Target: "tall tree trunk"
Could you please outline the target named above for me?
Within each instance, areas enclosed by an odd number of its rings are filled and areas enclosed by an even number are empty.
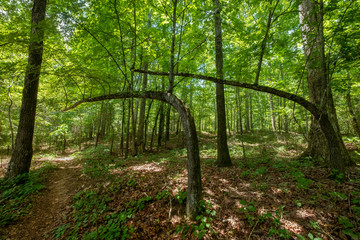
[[[144,139],[144,132],[145,114],[146,100],[144,97],[141,101],[140,107],[139,120],[138,130],[137,137],[137,144],[138,150],[140,154],[145,150],[145,145],[146,143]],[[146,74],[143,74],[142,91],[146,91],[147,87],[148,78],[148,74],[144,73]],[[151,25],[152,9],[148,15],[147,29],[151,29]],[[148,60],[146,57],[144,64],[144,70],[147,71],[149,63],[148,64]],[[150,37],[146,40],[148,41],[147,45],[149,46],[150,44]]]
[[[348,108],[350,115],[353,128],[358,136],[359,138],[360,136],[360,126],[353,109],[351,101],[351,84],[349,71],[347,71],[348,83],[348,87],[346,96],[346,100]]]
[[[13,84],[13,82],[11,82],[10,86],[8,88],[8,97],[10,102],[8,108],[8,116],[9,126],[11,134],[11,150],[15,149],[14,148],[14,133],[12,121],[11,115],[11,111],[13,103],[13,101],[11,97],[11,88]]]
[[[239,93],[239,88],[236,88],[237,101],[238,107],[238,118],[239,116],[238,122],[239,126],[238,130],[239,130],[241,134],[243,134],[243,130],[242,117],[242,107],[241,105],[242,101],[241,97]]]
[[[153,101],[154,100],[151,100],[149,106],[148,104],[148,108],[145,120],[144,135],[144,142],[142,147],[142,151],[144,152],[146,148],[147,138],[148,129],[149,121],[150,112]]]
[[[15,146],[10,160],[5,178],[12,178],[18,175],[29,172],[33,151],[32,145],[34,130],[38,90],[41,67],[43,52],[44,28],[43,20],[45,20],[46,6],[46,0],[34,0],[32,10],[31,31],[30,38],[28,62],[25,75],[23,93],[18,130],[16,137]]]
[[[126,140],[125,145],[124,158],[127,159],[129,153],[130,141],[129,143],[130,139],[130,127],[131,111],[131,100],[133,99],[129,99],[128,102],[128,111],[127,111],[128,113],[126,123]]]
[[[216,92],[217,114],[217,149],[217,159],[216,164],[219,166],[231,166],[232,164],[229,153],[227,141],[226,124],[225,98],[224,89],[224,85],[216,82]],[[216,63],[217,77],[223,79],[223,60],[222,37],[221,21],[220,12],[220,7],[219,0],[213,0],[214,5],[215,9],[214,13],[215,31],[215,41]]]
[[[158,118],[160,114],[161,109],[161,105],[160,105],[155,117],[153,130],[152,132],[150,144],[150,150],[152,150],[154,137],[156,132]]]
[[[254,129],[253,120],[253,104],[252,97],[253,95],[250,91],[249,96],[249,116],[250,126],[250,130],[253,130]]]
[[[124,134],[125,118],[125,103],[126,99],[123,99],[122,102],[122,112],[121,129],[120,145],[120,149],[121,155],[124,155]]]
[[[94,144],[95,148],[99,145],[98,144],[101,134],[101,126],[103,119],[104,103],[103,101],[101,104],[101,106],[98,118],[98,123],[96,132],[95,145]]]
[[[282,113],[284,117],[284,130],[287,134],[289,130],[289,122],[288,115],[286,109],[287,108],[286,99],[284,99],[283,105],[284,109],[283,113]],[[280,67],[281,80],[284,81],[284,76],[283,67],[281,64]],[[280,98],[280,102],[281,104],[281,100]]]
[[[275,133],[276,129],[275,114],[273,99],[272,94],[267,95],[269,96],[270,111],[271,115],[271,123],[272,129]]]
[[[175,76],[174,74],[175,64],[175,50],[176,30],[176,26],[177,16],[176,14],[178,1],[174,0],[173,2],[174,6],[173,8],[172,25],[172,37],[171,48],[170,61],[169,82],[168,92],[172,93],[173,92]],[[166,116],[165,138],[165,142],[169,140],[170,136],[170,108],[169,106],[165,106]]]
[[[344,165],[352,162],[343,142],[341,136],[338,123],[330,86],[329,81],[324,50],[323,21],[322,11],[323,5],[322,0],[319,3],[312,0],[303,0],[299,6],[300,20],[307,71],[308,71],[308,84],[310,101],[318,106],[329,115],[328,119],[334,129],[334,137],[325,139],[326,132],[324,132],[324,127],[319,125],[319,121],[312,116],[309,134],[309,144],[305,154],[315,159],[323,159],[330,166],[344,173]],[[338,143],[338,153],[331,148]],[[333,140],[337,142],[329,142]],[[338,156],[331,156],[332,154]]]
[[[287,112],[287,103],[286,99],[284,99],[284,103],[283,104],[285,105],[283,105],[285,113],[284,114],[284,130],[287,134],[289,131],[289,120]]]
[[[132,156],[136,156],[137,154],[136,137],[136,127],[137,123],[136,118],[136,111],[134,111],[134,101],[135,100],[131,99],[131,116],[132,114],[131,123],[131,136],[132,142]]]
[[[158,148],[161,147],[163,138],[164,126],[165,115],[164,114],[164,105],[162,102],[160,108],[159,112],[161,113],[159,113],[160,117],[159,118],[158,135]]]
[[[250,131],[250,119],[249,115],[250,117],[249,104],[249,95],[247,91],[246,90],[245,97],[245,131]]]

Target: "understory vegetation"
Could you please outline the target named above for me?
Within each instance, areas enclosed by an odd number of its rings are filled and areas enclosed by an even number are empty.
[[[125,160],[115,154],[110,154],[109,144],[89,146],[80,151],[73,152],[72,156],[81,167],[82,174],[86,176],[86,183],[74,196],[71,207],[61,224],[51,231],[48,236],[55,239],[215,239],[253,239],[262,238],[285,239],[359,239],[360,225],[360,171],[358,167],[349,169],[347,175],[334,178],[329,170],[308,159],[296,159],[297,154],[305,147],[303,137],[293,133],[276,133],[263,131],[241,135],[232,135],[229,140],[230,152],[235,166],[228,168],[215,167],[216,151],[214,151],[215,137],[209,133],[200,134],[200,147],[203,189],[203,199],[200,204],[199,214],[193,222],[185,218],[186,186],[187,181],[186,162],[186,151],[178,138],[168,142],[168,146],[153,152],[131,157]],[[1,212],[2,226],[15,223],[19,216],[28,212],[27,201],[19,203],[18,200],[39,191],[44,188],[40,180],[46,178],[45,169],[53,168],[47,166],[31,173],[28,180],[18,179],[11,183],[2,181],[2,189],[7,189],[1,196],[2,205],[8,209]],[[360,142],[353,140],[345,143],[352,148],[355,158]]]
[[[57,168],[50,162],[44,162],[39,168],[33,171],[28,174],[24,174],[20,175],[13,179],[4,180],[1,177],[0,182],[0,228],[1,228],[7,225],[12,224],[19,220],[23,216],[29,213],[36,199],[36,195],[41,195],[41,191],[45,188],[44,183],[49,173]],[[3,233],[5,232],[0,232],[0,238]]]

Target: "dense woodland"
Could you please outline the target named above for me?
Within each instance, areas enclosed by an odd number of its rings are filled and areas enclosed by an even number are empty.
[[[1,159],[0,184],[0,239],[52,238],[59,239],[283,239],[360,239],[360,119],[360,2],[353,0],[266,0],[231,1],[153,0],[77,0],[73,1],[45,0],[0,0],[0,155]],[[33,222],[36,215],[42,230],[36,232]],[[46,218],[47,214],[56,212],[55,221]]]

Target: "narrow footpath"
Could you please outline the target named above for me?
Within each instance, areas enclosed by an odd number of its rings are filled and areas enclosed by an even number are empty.
[[[59,156],[52,161],[52,163],[56,164],[59,168],[50,173],[46,181],[44,190],[38,195],[33,207],[28,215],[15,224],[10,226],[5,230],[7,239],[31,240],[36,239],[52,239],[52,230],[58,226],[62,225],[64,218],[71,210],[72,203],[71,202],[74,196],[85,182],[81,176],[81,166],[76,163],[70,156]]]

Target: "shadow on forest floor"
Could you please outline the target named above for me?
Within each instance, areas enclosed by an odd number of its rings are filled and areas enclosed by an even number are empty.
[[[132,239],[196,239],[200,238],[211,239],[314,239],[318,236],[322,239],[357,239],[360,231],[360,170],[359,165],[348,170],[347,175],[334,180],[329,179],[329,171],[308,161],[298,162],[295,158],[306,147],[300,135],[294,134],[274,134],[270,132],[257,132],[240,136],[233,135],[229,140],[229,148],[234,166],[227,168],[219,168],[215,166],[216,152],[216,138],[210,134],[199,134],[203,188],[203,200],[197,221],[189,221],[184,216],[187,183],[186,158],[186,148],[178,147],[182,141],[175,138],[165,147],[153,154],[147,153],[125,160],[115,155],[110,155],[108,146],[100,145],[96,149],[92,147],[69,155],[76,160],[80,167],[76,170],[81,178],[81,189],[76,193],[66,218],[59,214],[57,224],[51,233],[53,238],[60,239],[72,238],[101,239],[114,239],[124,237]]]

